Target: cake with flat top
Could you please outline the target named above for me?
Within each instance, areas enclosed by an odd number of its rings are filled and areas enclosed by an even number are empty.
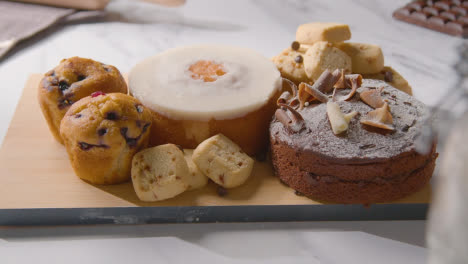
[[[394,88],[384,81],[363,79],[360,75],[344,75],[338,70],[332,73],[326,70],[313,86],[302,83],[294,93],[285,92],[278,101],[279,107],[270,126],[270,135],[272,158],[275,171],[280,180],[299,192],[315,200],[339,203],[359,203],[366,204],[392,201],[406,196],[419,190],[429,182],[433,172],[437,155],[434,145],[429,154],[418,154],[415,149],[415,140],[420,132],[426,109],[423,104],[411,96]]]
[[[268,144],[268,131],[269,123],[276,107],[274,103],[281,92],[282,82],[279,72],[271,61],[254,51],[246,48],[221,45],[198,45],[171,49],[145,60],[134,67],[129,76],[129,85],[130,93],[153,111],[153,125],[150,138],[150,146],[168,143],[172,143],[180,145],[185,148],[194,148],[205,139],[220,133],[225,135],[239,145],[248,155],[254,155],[264,151]]]

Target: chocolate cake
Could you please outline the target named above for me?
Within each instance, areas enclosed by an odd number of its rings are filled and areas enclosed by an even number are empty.
[[[401,198],[417,191],[427,184],[433,173],[436,157],[435,144],[429,154],[423,155],[416,152],[414,143],[422,125],[422,119],[426,110],[423,104],[411,96],[396,89],[383,81],[371,80],[348,81],[348,89],[336,89],[332,100],[329,90],[339,81],[329,72],[325,72],[313,87],[305,84],[292,94],[285,92],[278,101],[280,106],[270,126],[270,139],[273,165],[276,173],[280,180],[302,194],[316,200],[339,203],[361,203],[366,204],[390,201]],[[331,126],[327,101],[339,106],[343,115],[353,113],[342,119],[350,121],[347,128],[343,133],[335,134]],[[372,121],[372,112],[377,110],[388,115],[383,120]],[[378,101],[378,105],[369,98],[369,94]],[[355,89],[355,93],[350,92]]]

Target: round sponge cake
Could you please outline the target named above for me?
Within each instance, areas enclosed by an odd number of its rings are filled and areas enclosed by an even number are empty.
[[[279,95],[282,85],[280,74],[273,63],[261,55],[249,49],[237,47],[218,45],[198,45],[171,49],[145,60],[134,67],[130,73],[129,82],[130,93],[153,111],[153,127],[151,132],[150,145],[157,145],[167,143],[179,144],[185,148],[194,148],[205,139],[215,134],[222,133],[241,146],[244,151],[251,155],[261,152],[268,143],[268,126],[275,109],[275,100]]]
[[[313,199],[330,202],[343,203],[361,203],[366,204],[391,201],[408,195],[422,188],[431,179],[437,155],[434,146],[429,154],[423,155],[416,152],[414,142],[420,131],[426,110],[422,103],[382,81],[372,80],[363,80],[362,86],[357,89],[357,93],[350,101],[337,101],[343,113],[357,112],[361,115],[351,119],[347,132],[337,135],[333,134],[327,114],[327,107],[325,103],[313,104],[296,111],[304,118],[305,129],[298,132],[292,132],[276,119],[271,122],[270,133],[272,156],[275,171],[281,180],[294,189]],[[388,103],[393,119],[394,131],[387,131],[361,124],[359,119],[374,109],[360,100],[360,93],[366,90],[383,87],[381,98]],[[337,97],[347,94],[350,90],[340,89],[337,93]]]

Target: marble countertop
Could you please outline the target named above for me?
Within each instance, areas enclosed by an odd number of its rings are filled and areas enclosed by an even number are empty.
[[[128,72],[138,61],[168,48],[198,43],[221,43],[250,47],[269,57],[278,53],[290,44],[294,38],[297,26],[303,23],[314,21],[342,22],[350,25],[352,32],[352,41],[379,44],[384,52],[386,65],[390,65],[402,74],[413,87],[415,96],[428,105],[434,105],[438,99],[456,80],[451,66],[457,59],[456,47],[464,40],[393,20],[391,16],[392,11],[408,1],[362,0],[309,1],[305,0],[245,0],[233,1],[187,0],[186,5],[178,8],[167,8],[147,3],[128,0],[113,0],[107,8],[108,13],[103,19],[81,23],[70,23],[56,26],[33,38],[24,42],[0,62],[0,78],[4,94],[0,98],[0,142],[4,137],[25,83],[30,73],[42,73],[54,67],[63,58],[74,56],[88,57],[116,66],[123,72]],[[39,244],[45,251],[31,254],[43,255],[57,246],[53,241],[114,238],[112,244],[102,240],[91,245],[106,245],[105,250],[113,250],[133,244],[151,243],[156,244],[172,243],[177,246],[163,254],[159,248],[159,259],[169,263],[169,254],[177,254],[177,249],[186,250],[192,254],[198,252],[215,254],[221,262],[259,263],[263,261],[270,263],[341,263],[346,260],[350,263],[378,263],[372,260],[380,259],[380,263],[395,263],[395,258],[401,258],[398,263],[424,263],[426,251],[424,244],[425,221],[374,222],[218,224],[170,225],[147,226],[77,227],[10,229],[0,229],[0,260],[2,255],[2,244],[9,246],[12,252],[21,252],[22,247],[30,246],[39,241],[50,241]],[[339,244],[341,248],[333,255],[320,241]],[[74,241],[69,243],[70,248],[83,248],[91,244]],[[124,258],[116,258],[114,263],[125,263]],[[150,252],[140,248],[145,256]],[[119,240],[130,237],[135,240]],[[183,246],[190,243],[190,248]]]

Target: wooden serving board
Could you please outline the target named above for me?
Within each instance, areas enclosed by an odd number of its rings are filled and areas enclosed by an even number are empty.
[[[324,204],[295,194],[293,190],[280,183],[273,173],[271,165],[267,162],[256,162],[250,179],[242,186],[228,191],[227,196],[221,197],[217,194],[216,186],[212,183],[201,189],[186,192],[177,197],[165,201],[148,203],[139,201],[133,189],[131,182],[117,185],[103,186],[91,185],[81,180],[74,174],[64,147],[55,141],[50,133],[37,101],[37,88],[41,75],[35,74],[30,77],[23,92],[0,151],[0,224],[14,224],[15,219],[21,224],[26,224],[27,209],[36,209],[45,208],[49,210],[57,208],[67,209],[90,208],[116,208],[149,207],[151,210],[181,208],[191,209],[196,208],[206,210],[201,215],[206,216],[206,211],[210,208],[245,206],[264,206],[268,205],[281,206],[314,205],[314,210],[327,207],[332,208],[361,208],[365,214],[373,215],[372,209],[378,205],[372,205],[370,210],[360,205],[335,207],[329,204]],[[391,204],[400,206],[417,204],[421,210],[419,214],[424,214],[430,199],[431,186],[426,186],[423,190]],[[403,216],[384,217],[380,215],[381,219],[407,219]],[[205,221],[220,221],[215,215]],[[301,211],[309,212],[310,207],[299,207]],[[291,220],[300,220],[304,218],[291,216]],[[80,215],[90,211],[78,210]],[[45,211],[37,210],[31,210],[37,214]],[[272,211],[272,219],[261,219],[266,220],[276,220]],[[425,216],[418,215],[409,218],[420,218]],[[398,208],[393,206],[394,210],[398,213]],[[287,210],[287,207],[281,207],[281,210]],[[304,219],[315,219],[309,216]],[[8,222],[2,221],[3,216]],[[164,217],[159,211],[159,217]],[[253,216],[250,220],[258,219]],[[112,214],[111,210],[106,212]]]

